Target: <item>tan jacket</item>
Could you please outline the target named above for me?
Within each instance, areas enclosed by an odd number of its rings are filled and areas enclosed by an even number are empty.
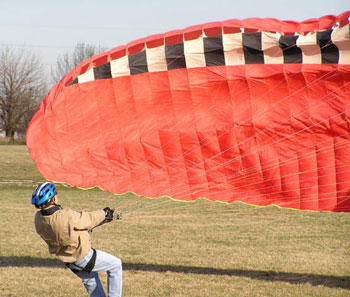
[[[64,262],[74,262],[83,258],[91,248],[91,244],[89,231],[105,220],[105,213],[103,210],[99,210],[90,212],[78,212],[71,209],[59,209],[51,215],[43,216],[40,211],[37,212],[35,218],[35,227],[37,232],[48,245],[49,251],[56,258]]]

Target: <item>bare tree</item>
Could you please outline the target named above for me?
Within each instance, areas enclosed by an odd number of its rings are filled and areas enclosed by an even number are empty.
[[[7,138],[13,140],[16,132],[24,132],[30,120],[34,114],[40,102],[47,90],[47,84],[44,80],[44,72],[38,56],[23,49],[13,49],[5,48],[0,51],[0,130],[4,131]]]
[[[92,56],[104,50],[94,45],[84,43],[80,42],[75,47],[72,53],[66,52],[57,58],[56,64],[56,68],[51,68],[51,74],[52,78],[55,83],[59,82],[63,77],[66,74],[71,70],[75,68],[79,63]]]

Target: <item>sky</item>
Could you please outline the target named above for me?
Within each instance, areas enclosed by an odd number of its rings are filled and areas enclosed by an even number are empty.
[[[261,18],[270,17],[285,20],[301,21],[330,14],[337,15],[350,9],[350,0],[291,0],[287,1],[257,0],[177,0],[173,1],[163,0],[113,0],[61,0],[57,1],[43,0],[0,0],[0,49],[6,46],[10,48],[23,47],[39,55],[44,66],[48,69],[55,66],[58,56],[68,52],[72,52],[77,43],[82,42],[99,46],[107,50],[146,36],[204,23],[232,19],[242,19],[250,17],[257,17]]]

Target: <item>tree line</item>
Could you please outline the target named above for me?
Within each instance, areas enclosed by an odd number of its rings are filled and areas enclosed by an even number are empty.
[[[16,135],[24,135],[30,121],[37,110],[41,102],[48,92],[49,86],[60,81],[66,73],[77,66],[82,61],[103,50],[101,48],[90,44],[81,43],[77,43],[72,53],[68,51],[57,57],[56,63],[55,67],[51,68],[51,73],[48,75],[44,68],[39,56],[29,50],[22,48],[5,47],[0,49],[0,130],[9,141],[13,141]]]

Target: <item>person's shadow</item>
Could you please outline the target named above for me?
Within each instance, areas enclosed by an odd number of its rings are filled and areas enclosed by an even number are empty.
[[[266,281],[287,282],[293,284],[302,284],[307,283],[317,287],[319,285],[331,288],[335,288],[350,289],[350,276],[337,276],[314,274],[309,274],[286,272],[264,271],[256,270],[234,269],[219,269],[207,267],[202,267],[166,265],[142,263],[127,263],[123,262],[123,269],[126,270],[140,271],[161,272],[168,272],[195,274],[214,275],[221,275],[241,277],[246,277]],[[49,258],[18,257],[2,257],[0,259],[0,267],[52,267],[65,268],[64,264],[57,260]]]

